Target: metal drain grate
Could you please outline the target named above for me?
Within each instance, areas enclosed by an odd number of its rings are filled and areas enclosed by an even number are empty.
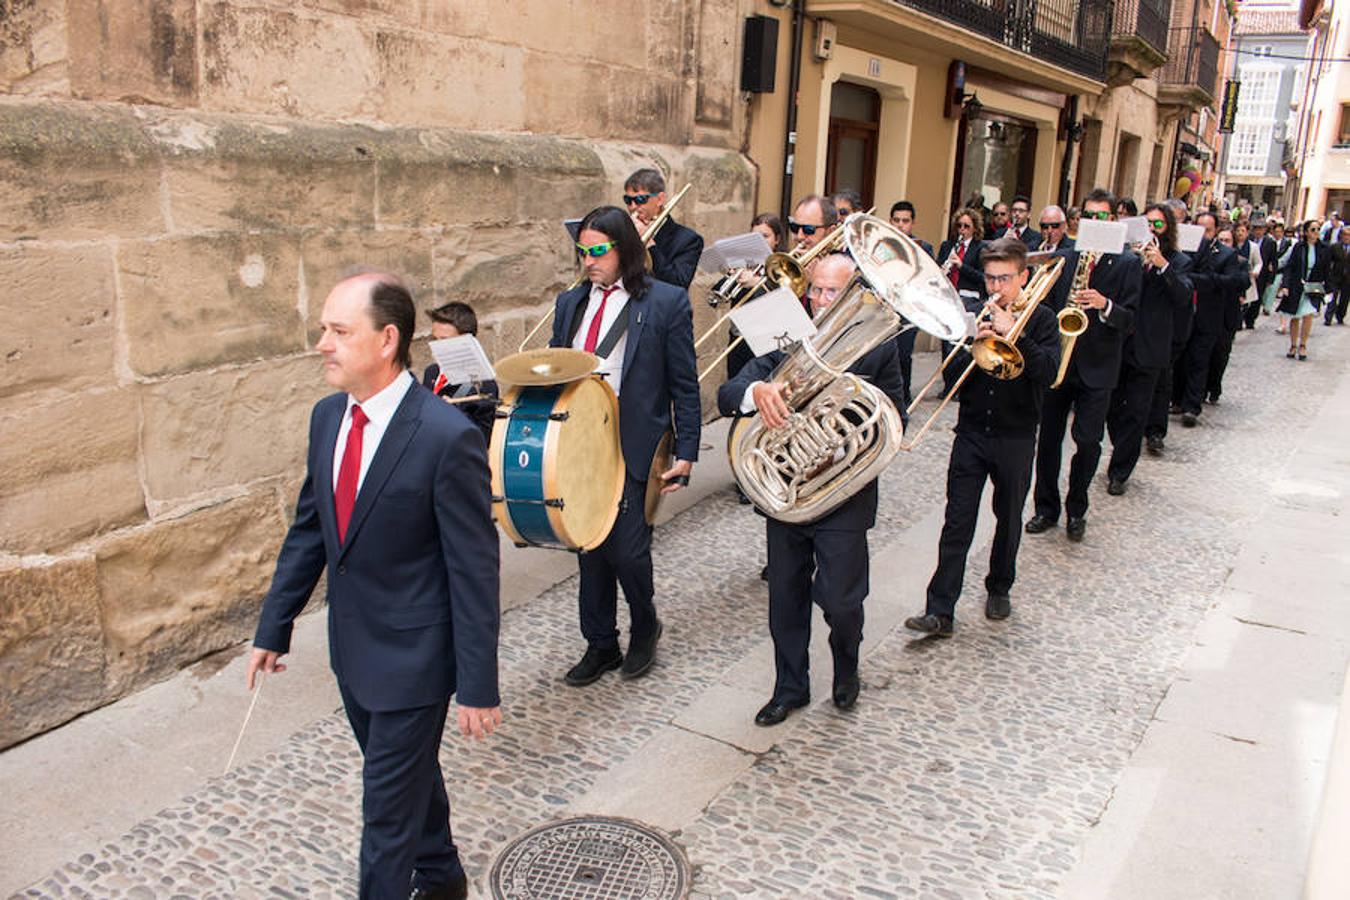
[[[666,837],[644,825],[629,820],[601,817],[580,817],[549,824],[529,831],[512,842],[499,856],[489,877],[493,896],[499,900],[684,900],[689,886],[689,866],[679,848]]]

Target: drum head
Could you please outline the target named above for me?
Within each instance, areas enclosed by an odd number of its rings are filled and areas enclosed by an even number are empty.
[[[544,472],[546,496],[562,498],[563,508],[549,510],[558,535],[567,546],[581,550],[594,550],[607,538],[617,515],[624,484],[625,470],[618,432],[618,399],[613,390],[600,378],[590,377],[571,383],[559,398],[555,411],[568,413],[567,420],[551,422]]]

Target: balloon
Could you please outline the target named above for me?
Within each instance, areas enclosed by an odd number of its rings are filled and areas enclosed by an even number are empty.
[[[1183,174],[1177,180],[1174,187],[1174,195],[1178,197],[1185,197],[1190,194],[1193,188],[1193,183],[1190,178]]]

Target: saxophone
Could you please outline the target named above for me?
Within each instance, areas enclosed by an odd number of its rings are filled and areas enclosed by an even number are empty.
[[[1079,292],[1087,289],[1091,272],[1100,254],[1089,250],[1080,254],[1067,300],[1064,307],[1057,315],[1060,338],[1061,361],[1055,380],[1050,387],[1054,389],[1060,387],[1067,374],[1071,358],[1077,338],[1087,330],[1089,322],[1086,313],[1075,299]]]

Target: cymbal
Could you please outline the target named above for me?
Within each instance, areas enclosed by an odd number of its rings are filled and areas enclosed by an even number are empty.
[[[601,360],[593,354],[578,350],[563,348],[541,348],[517,353],[496,362],[495,369],[499,381],[514,385],[546,385],[567,383],[584,377],[594,372]]]

